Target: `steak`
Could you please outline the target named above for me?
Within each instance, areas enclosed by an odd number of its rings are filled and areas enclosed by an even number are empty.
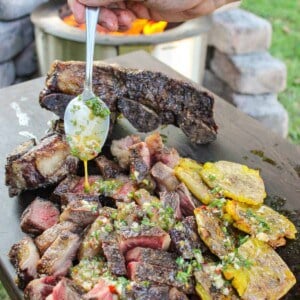
[[[133,144],[129,149],[130,172],[130,173],[133,178],[139,183],[143,181],[147,176],[149,174],[150,168],[150,153],[146,143],[144,142]]]
[[[23,155],[18,156],[14,155],[7,158],[6,171],[5,175],[6,177],[6,183],[9,187],[9,194],[11,197],[19,194],[25,190],[35,189],[48,186],[57,183],[69,174],[74,174],[77,170],[78,159],[70,155],[70,151],[69,146],[65,140],[61,135],[54,134],[45,138],[37,145],[32,147],[26,152],[24,150]]]
[[[199,200],[194,199],[190,192],[186,186],[182,181],[177,187],[176,192],[178,193],[180,200],[180,207],[181,211],[184,216],[193,216],[194,214],[194,210],[196,207],[195,202]]]
[[[137,262],[130,262],[128,265],[128,275],[131,280],[138,282],[148,281],[153,282],[157,284],[167,285],[176,287],[180,290],[188,294],[193,293],[193,287],[192,282],[183,283],[176,278],[178,270],[177,268],[165,268],[164,266],[152,265],[147,263]]]
[[[37,267],[39,274],[51,275],[58,276],[65,276],[72,265],[72,262],[75,257],[80,244],[80,239],[78,235],[70,232],[65,231],[61,233],[51,245],[45,252],[39,261]]]
[[[24,291],[24,299],[27,300],[45,300],[46,297],[52,293],[53,289],[58,282],[57,278],[53,276],[48,276],[44,277],[32,280],[26,287]]]
[[[79,288],[73,283],[73,281],[67,278],[62,278],[57,284],[54,288],[52,292],[46,299],[47,300],[82,300],[81,292]]]
[[[119,296],[114,285],[110,284],[110,283],[103,279],[100,279],[98,283],[93,288],[93,289],[83,296],[83,299],[86,300],[118,300],[119,298]]]
[[[131,282],[131,283],[127,289],[125,294],[126,300],[157,300],[155,299],[164,300],[169,300],[169,293],[170,287],[166,285],[146,284],[146,285],[142,283],[140,284],[135,282]]]
[[[119,276],[125,275],[128,273],[127,272],[125,264],[125,259],[122,253],[119,248],[119,244],[118,244],[117,240],[115,240],[108,242],[104,242],[102,245],[103,252],[108,264],[108,268],[112,274]]]
[[[172,244],[178,254],[182,256],[185,259],[190,259],[194,258],[194,249],[202,249],[203,247],[200,239],[197,232],[197,228],[195,218],[191,216],[186,218],[182,221],[182,227],[177,226],[176,228],[171,229],[169,233],[171,238]]]
[[[40,234],[47,229],[51,227],[57,223],[59,219],[60,212],[56,206],[51,202],[38,197],[23,211],[21,218],[21,227],[22,231],[31,234],[36,235]]]
[[[100,172],[104,179],[115,178],[120,175],[121,175],[121,170],[120,166],[116,163],[114,161],[110,160],[103,155],[101,155],[95,159],[95,162],[100,171]]]
[[[67,221],[63,222],[61,222],[51,227],[43,232],[42,234],[35,238],[35,243],[37,246],[41,254],[43,254],[47,249],[56,239],[60,234],[66,231],[72,232],[75,233],[79,233],[80,231],[79,227],[77,224]]]
[[[60,220],[61,222],[65,221],[69,221],[79,225],[79,226],[84,227],[85,227],[93,223],[99,214],[98,211],[99,206],[99,202],[90,201],[90,202],[84,200],[80,200],[78,201],[73,201],[68,204],[61,215],[60,216]]]
[[[177,266],[176,261],[176,257],[177,257],[175,253],[171,253],[164,251],[161,250],[148,248],[137,247],[133,249],[132,249],[127,252],[125,257],[127,263],[134,261],[137,262],[141,262],[150,264],[155,265],[162,266],[166,268],[176,268]]]
[[[168,233],[163,230],[159,227],[152,227],[148,228],[141,225],[138,231],[127,228],[125,230],[119,231],[120,239],[120,250],[124,253],[133,248],[138,247],[167,250],[170,244],[170,237]]]
[[[39,258],[39,254],[37,249],[32,239],[28,235],[20,241],[12,246],[9,252],[9,258],[16,270],[18,278],[18,286],[23,289],[27,284],[29,282],[37,277],[37,265]]]
[[[214,100],[212,95],[186,82],[170,78],[162,73],[124,68],[119,66],[104,64],[100,62],[94,62],[94,88],[95,94],[105,101],[112,113],[112,118],[111,123],[113,124],[116,112],[123,112],[130,117],[132,124],[139,127],[145,116],[151,114],[151,122],[144,122],[143,131],[151,131],[155,125],[164,124],[171,124],[181,128],[191,141],[198,144],[210,142],[216,140],[217,128],[213,116],[213,112]],[[46,81],[46,86],[40,95],[40,105],[45,108],[55,113],[62,119],[66,106],[71,99],[82,92],[83,88],[85,63],[81,62],[68,61],[70,62],[55,61],[50,68]],[[147,111],[144,112],[143,106],[147,106]],[[133,101],[141,105],[132,105]]]
[[[176,192],[160,192],[159,195],[159,197],[165,208],[172,208],[173,212],[174,212],[174,216],[177,220],[181,220],[182,219],[182,215],[180,207],[180,198],[178,193]]]
[[[169,299],[167,300],[189,300],[189,298],[182,292],[177,289],[178,288],[172,287],[170,290],[169,295]]]

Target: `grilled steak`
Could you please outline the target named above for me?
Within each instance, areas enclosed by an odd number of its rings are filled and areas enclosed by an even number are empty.
[[[170,269],[163,266],[153,265],[147,263],[137,262],[130,262],[128,265],[128,275],[130,279],[139,282],[148,281],[153,282],[159,284],[172,286],[176,287],[180,290],[188,294],[193,293],[193,286],[191,282],[184,283],[177,279],[177,274],[178,270],[176,268]]]
[[[85,227],[93,223],[99,214],[98,211],[99,205],[100,205],[98,201],[97,202],[91,201],[89,202],[84,200],[81,200],[77,201],[73,201],[68,204],[61,215],[60,216],[60,220],[61,222],[66,221],[70,221],[81,226],[81,227]]]
[[[175,175],[174,170],[169,167],[161,162],[157,162],[151,169],[151,174],[154,178],[158,184],[160,190],[163,191],[174,191],[177,187],[179,185],[179,181],[177,179]]]
[[[189,299],[184,293],[180,292],[177,288],[173,287],[172,287],[169,292],[169,299],[167,300],[187,300]]]
[[[177,187],[176,192],[178,193],[180,200],[180,207],[181,211],[184,216],[193,216],[194,214],[194,210],[196,207],[195,202],[198,200],[194,199],[193,198],[193,197],[188,189],[184,183],[180,183]]]
[[[160,119],[157,124],[172,124],[181,128],[188,137],[195,143],[207,143],[216,139],[217,127],[213,118],[213,111],[214,99],[210,94],[197,88],[186,82],[172,79],[161,73],[155,72],[129,69],[97,62],[94,65],[94,75],[95,80],[94,87],[96,95],[105,101],[113,114],[120,109],[124,112],[128,111],[136,113],[131,118],[131,122],[137,126],[144,117],[149,110],[153,111]],[[63,118],[64,111],[67,104],[74,96],[81,93],[83,88],[85,63],[79,62],[69,62],[55,61],[51,67],[46,80],[46,88],[40,93],[40,103],[42,107],[52,111]],[[139,109],[133,108],[132,102],[124,101],[125,98],[136,102],[147,107],[147,112],[142,112],[143,107],[139,105]],[[152,131],[155,122],[151,121],[147,129],[146,123],[143,127],[143,131]]]
[[[174,217],[178,220],[182,219],[182,215],[180,207],[180,198],[178,193],[176,192],[162,192],[158,194],[163,205],[166,208],[172,208],[172,209],[174,213]]]
[[[46,299],[47,300],[82,300],[81,292],[79,288],[72,282],[72,280],[66,278],[62,278],[57,284],[54,288],[52,292]]]
[[[9,195],[14,196],[27,189],[34,189],[51,185],[60,181],[68,174],[74,174],[77,170],[78,159],[70,155],[69,146],[62,136],[54,134],[45,138],[37,145],[31,148],[19,157],[13,160],[11,156],[7,159],[6,170],[6,183],[9,187]]]
[[[142,283],[141,284],[134,282],[132,282],[129,286],[126,291],[126,299],[129,300],[153,300],[157,299],[162,300],[169,300],[169,293],[170,287],[166,285],[164,285],[146,284],[146,285]]]
[[[120,248],[123,254],[129,250],[136,247],[143,247],[147,248],[167,250],[170,244],[170,237],[168,233],[163,230],[159,227],[152,227],[148,228],[143,226],[141,226],[138,231],[134,230],[130,228],[126,228],[119,232],[120,236]]]
[[[141,141],[139,136],[134,135],[130,135],[118,140],[113,140],[110,149],[112,154],[117,160],[121,168],[126,169],[129,167],[130,159],[129,160],[130,154],[129,148],[133,145],[140,142]]]
[[[108,265],[108,268],[112,274],[119,276],[122,276],[127,274],[125,263],[125,259],[122,253],[119,248],[119,244],[118,244],[117,240],[113,240],[109,242],[104,242],[102,245],[103,252],[105,257],[106,257]]]
[[[95,162],[100,171],[100,172],[104,179],[115,178],[120,175],[121,175],[121,169],[119,165],[118,164],[102,155],[95,159]]]
[[[41,254],[43,254],[47,249],[56,239],[59,235],[65,231],[67,231],[75,233],[79,233],[80,231],[79,227],[77,224],[67,221],[63,222],[61,222],[53,226],[46,230],[40,235],[35,239],[35,243],[37,246]]]
[[[142,142],[132,145],[129,149],[130,173],[137,182],[142,182],[147,176],[150,170],[150,153],[146,143],[145,142]]]
[[[52,293],[53,289],[58,282],[57,278],[53,276],[46,276],[36,279],[32,280],[26,287],[24,291],[24,299],[27,300],[45,300],[46,297]]]
[[[170,230],[169,234],[170,234],[171,239],[173,247],[176,249],[177,253],[185,259],[192,259],[194,256],[194,249],[202,249],[202,244],[199,237],[197,233],[197,228],[195,218],[191,216],[186,218],[182,221],[182,227],[177,226],[176,228]]]
[[[27,284],[29,282],[37,277],[37,265],[39,258],[39,254],[37,249],[32,239],[28,235],[20,241],[12,246],[9,252],[9,258],[11,262],[15,268],[17,272],[18,280],[18,286],[23,289]]]
[[[51,245],[45,252],[39,261],[37,267],[39,273],[42,274],[58,276],[62,276],[66,275],[68,271],[72,264],[72,262],[75,257],[80,244],[80,239],[78,235],[70,232],[65,231],[61,233]]]
[[[60,213],[56,206],[51,202],[38,197],[23,211],[21,218],[21,228],[24,232],[35,235],[40,234],[47,229],[51,227],[57,223],[59,219],[59,215]]]
[[[98,284],[95,285],[93,289],[83,296],[83,299],[86,300],[118,300],[119,298],[119,296],[114,286],[110,284],[110,283],[103,279],[100,279],[98,283]]]
[[[148,263],[154,265],[163,266],[166,268],[175,268],[177,267],[176,260],[176,254],[160,250],[148,248],[136,247],[136,248],[129,250],[126,254],[126,262],[128,263],[133,261],[138,262]]]

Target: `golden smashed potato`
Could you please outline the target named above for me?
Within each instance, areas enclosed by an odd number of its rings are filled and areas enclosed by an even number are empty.
[[[236,289],[241,298],[246,300],[261,299],[275,300],[280,298],[287,293],[290,288],[297,282],[293,274],[285,263],[272,247],[266,243],[254,238],[249,238],[246,242],[239,247],[236,252],[231,253],[225,261],[223,269],[223,273],[226,279],[231,281],[232,284]]]
[[[212,196],[209,188],[203,181],[200,175],[200,171],[202,170],[202,165],[191,159],[185,158],[181,158],[179,163],[174,169],[176,177],[185,184],[192,194],[199,200],[205,204],[209,204],[212,200]]]
[[[266,195],[264,183],[257,170],[251,169],[244,165],[232,162],[224,161],[219,161],[215,163],[208,162],[204,164],[200,174],[202,178],[209,187],[214,188],[218,188],[224,197],[230,198],[237,201],[242,202],[253,205],[258,205],[262,204],[264,199]]]
[[[228,201],[225,205],[225,211],[231,216],[234,221],[233,225],[240,230],[250,234],[258,239],[269,243],[272,247],[276,247],[280,246],[285,245],[286,242],[284,237],[295,239],[295,235],[297,231],[293,223],[291,222],[284,216],[275,211],[271,208],[265,205],[259,207],[251,206],[233,201]]]

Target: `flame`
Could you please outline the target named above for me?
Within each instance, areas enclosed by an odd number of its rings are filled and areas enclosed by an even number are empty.
[[[160,33],[164,31],[167,25],[167,21],[159,21],[157,22],[145,19],[136,19],[133,23],[131,28],[129,30],[122,32],[114,31],[116,32],[110,32],[104,28],[99,25],[97,25],[97,31],[102,34],[123,35],[137,35],[141,34],[148,35],[153,34]],[[81,24],[77,23],[75,19],[73,14],[72,14],[63,18],[63,20],[67,25],[79,28],[83,30],[86,28],[85,24]]]

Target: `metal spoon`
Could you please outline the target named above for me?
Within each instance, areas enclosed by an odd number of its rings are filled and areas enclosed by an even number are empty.
[[[86,63],[84,89],[83,93],[75,98],[67,105],[64,116],[64,127],[68,142],[71,148],[71,153],[84,161],[90,160],[97,156],[106,140],[108,134],[110,118],[109,117],[110,112],[107,106],[100,98],[95,96],[92,89],[93,56],[94,52],[95,35],[99,12],[99,8],[86,7]]]

